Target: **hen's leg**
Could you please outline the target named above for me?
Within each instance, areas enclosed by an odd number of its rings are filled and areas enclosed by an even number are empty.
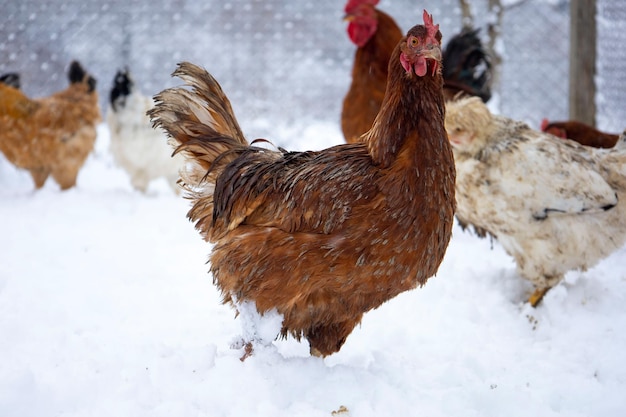
[[[324,356],[319,350],[311,346],[310,349],[310,355],[313,356],[317,357],[321,357],[323,358]]]
[[[40,189],[45,183],[49,175],[49,171],[47,169],[43,168],[39,168],[35,169],[30,169],[29,171],[37,189]]]
[[[137,172],[132,176],[131,180],[131,184],[134,188],[142,193],[146,193],[150,181],[147,177],[143,172]]]
[[[51,173],[56,182],[58,183],[62,190],[66,190],[72,187],[76,184],[76,180],[78,173],[79,167],[68,166],[56,169]]]
[[[529,298],[529,302],[532,307],[536,307],[541,301],[547,292],[548,292],[549,288],[545,287],[547,288],[537,288]]]
[[[337,323],[332,323],[328,325],[319,325],[308,330],[306,336],[310,345],[310,353],[312,356],[323,357],[338,352],[355,326],[360,320],[361,316],[353,320]]]

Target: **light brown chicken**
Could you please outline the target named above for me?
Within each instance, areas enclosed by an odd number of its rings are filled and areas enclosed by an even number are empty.
[[[21,91],[0,82],[0,149],[11,163],[30,172],[37,188],[41,188],[50,174],[64,191],[75,185],[78,173],[87,157],[93,148],[96,137],[96,126],[101,120],[95,79],[85,72],[79,63],[74,61],[70,66],[68,74],[70,85],[67,89],[45,98],[31,99],[25,96]]]
[[[403,292],[424,284],[439,268],[451,235],[455,204],[454,189],[455,171],[452,153],[444,128],[444,103],[442,91],[440,32],[430,16],[424,11],[424,25],[415,26],[398,43],[391,56],[388,87],[382,107],[371,130],[360,143],[341,145],[315,152],[293,152],[268,150],[249,144],[243,136],[228,100],[215,79],[203,69],[188,63],[181,64],[174,74],[182,78],[191,89],[180,87],[162,91],[156,98],[157,105],[150,113],[155,125],[164,129],[187,160],[187,171],[182,174],[193,205],[188,215],[205,239],[214,244],[210,261],[214,281],[223,293],[224,301],[234,303],[236,308],[253,303],[260,314],[276,312],[282,316],[281,334],[307,338],[312,354],[325,356],[337,352],[365,313]]]

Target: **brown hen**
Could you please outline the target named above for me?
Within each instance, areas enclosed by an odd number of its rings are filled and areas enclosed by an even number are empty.
[[[96,126],[101,120],[95,79],[85,72],[79,63],[75,61],[71,63],[68,75],[70,87],[47,98],[31,99],[25,96],[21,91],[0,82],[0,149],[11,163],[30,172],[37,188],[41,188],[50,174],[63,190],[75,185],[78,173],[87,157],[92,150],[97,136]]]
[[[455,204],[454,188],[455,172],[453,157],[444,127],[444,103],[442,91],[440,33],[431,16],[424,12],[424,25],[415,26],[397,44],[389,62],[389,80],[384,102],[371,130],[360,143],[340,145],[320,151],[298,152],[276,151],[256,147],[245,140],[227,99],[216,80],[203,69],[188,63],[180,64],[174,74],[184,80],[191,89],[182,87],[165,90],[155,97],[157,105],[150,112],[154,125],[163,128],[188,162],[182,178],[193,204],[188,216],[205,239],[214,244],[209,261],[215,284],[221,289],[225,301],[239,305],[252,301],[260,314],[276,310],[283,317],[281,334],[308,339],[312,354],[325,356],[337,352],[365,313],[402,292],[424,284],[439,268],[451,236]]]
[[[602,132],[593,127],[574,120],[554,122],[550,122],[543,118],[541,126],[542,131],[564,139],[568,139],[573,140],[583,145],[599,148],[610,148],[614,147],[618,140],[619,135]]]
[[[401,30],[392,17],[375,7],[379,0],[349,0],[345,7],[345,21],[349,22],[347,29],[350,39],[357,47],[354,58],[352,73],[352,81],[343,103],[341,118],[341,128],[347,143],[353,143],[358,141],[361,135],[371,128],[373,122],[381,107],[385,93],[388,74],[388,65],[391,54],[403,35]]]

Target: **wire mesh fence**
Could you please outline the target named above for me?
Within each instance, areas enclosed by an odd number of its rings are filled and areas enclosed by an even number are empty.
[[[598,51],[597,72],[598,94],[596,98],[597,106],[597,122],[599,127],[604,127],[610,131],[619,133],[626,128],[626,2],[614,0],[598,0],[598,7]]]
[[[57,0],[10,0],[2,7],[5,17],[0,23],[0,72],[19,71],[22,75],[22,89],[31,96],[43,96],[65,87],[67,66],[72,59],[78,59],[97,78],[102,107],[106,111],[108,94],[116,69],[128,67],[143,93],[152,95],[176,82],[169,77],[177,62],[187,60],[205,67],[218,79],[229,97],[246,133],[251,136],[271,137],[273,128],[280,124],[297,126],[315,120],[338,124],[342,99],[349,86],[354,47],[347,38],[342,20],[344,0],[295,1],[285,0],[149,0],[130,1],[66,0],[59,5]],[[526,121],[537,128],[542,118],[567,119],[568,108],[569,0],[502,0],[504,11],[497,51],[503,56],[502,75],[491,105],[503,114]],[[598,0],[598,126],[611,132],[625,128],[626,62],[623,45],[626,40],[626,2],[618,0]],[[421,21],[421,11],[426,8],[440,25],[445,42],[462,28],[460,0],[383,0],[377,6],[392,15],[404,30]],[[471,1],[475,26],[483,29],[480,36],[486,37],[485,27],[493,17],[488,11],[487,0]]]

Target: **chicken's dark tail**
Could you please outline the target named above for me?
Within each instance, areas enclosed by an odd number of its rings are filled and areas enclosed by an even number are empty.
[[[68,77],[70,84],[85,83],[88,87],[88,93],[95,91],[96,85],[96,79],[86,72],[86,71],[78,61],[72,61],[69,68],[68,73]]]
[[[126,98],[133,92],[134,83],[127,68],[124,70],[118,70],[113,81],[113,86],[111,89],[109,98],[112,109],[117,112],[125,106]]]
[[[17,89],[20,89],[20,77],[19,73],[18,73],[10,72],[12,73],[7,73],[0,76],[0,83],[10,86]]]
[[[448,88],[457,90],[473,96],[478,96],[486,103],[491,97],[491,61],[489,56],[484,49],[481,41],[478,35],[479,29],[464,28],[462,32],[454,36],[448,43],[443,54],[443,70],[444,86]]]
[[[190,63],[180,63],[172,75],[181,78],[186,85],[165,90],[155,96],[155,105],[148,113],[155,128],[162,128],[168,135],[176,153],[182,153],[187,161],[187,168],[181,172],[183,182],[190,188],[202,187],[201,183],[213,183],[222,168],[249,147],[235,117],[229,101],[218,82],[204,69]]]

